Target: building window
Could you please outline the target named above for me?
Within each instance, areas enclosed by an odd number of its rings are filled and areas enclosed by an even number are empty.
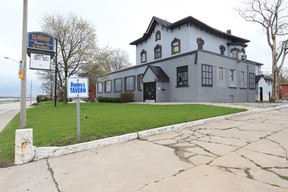
[[[162,46],[157,44],[155,48],[154,49],[154,59],[158,59],[162,58]]]
[[[125,91],[134,91],[135,89],[135,76],[129,76],[131,77],[126,77],[125,80]]]
[[[171,44],[172,55],[175,54],[180,53],[180,40],[176,38],[175,37]]]
[[[197,41],[196,41],[198,45],[198,49],[202,50],[203,49],[204,41],[202,38],[197,38]]]
[[[110,92],[113,90],[111,89],[112,81],[110,80],[106,81],[105,82],[105,92]]]
[[[234,82],[235,78],[235,69],[230,69],[230,73],[229,78],[231,79],[228,79],[232,82]]]
[[[160,40],[161,40],[161,32],[158,30],[155,35],[155,41]]]
[[[143,74],[141,74],[137,76],[137,89],[138,91],[142,91],[143,89],[143,83],[142,82]]]
[[[213,85],[213,67],[210,65],[208,65],[202,64],[202,86],[207,86],[212,87]]]
[[[239,51],[239,49],[237,48],[233,48],[232,50],[231,48],[231,52],[232,56],[231,54],[232,58],[237,59],[238,59]]]
[[[255,73],[249,73],[249,88],[251,89],[255,89],[256,87],[255,77]]]
[[[224,79],[224,72],[222,67],[219,67],[218,70],[218,80],[223,81]]]
[[[244,84],[245,79],[244,76],[244,71],[241,71],[240,74],[240,83],[243,84]]]
[[[141,58],[141,63],[145,63],[147,60],[147,52],[143,49],[140,54]]]
[[[184,66],[182,67],[177,67],[177,87],[188,87],[188,66]]]
[[[219,47],[220,51],[220,54],[223,55],[224,55],[226,49],[224,45],[220,45]]]
[[[115,79],[114,82],[114,92],[121,92],[122,90],[122,80],[120,77],[119,79]]]
[[[103,93],[103,82],[97,82],[97,93]]]

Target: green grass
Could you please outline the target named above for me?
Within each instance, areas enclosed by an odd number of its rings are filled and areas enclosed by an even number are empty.
[[[196,120],[228,114],[244,111],[244,109],[237,109],[204,105],[155,105],[129,104],[94,103],[81,103],[81,142],[89,141],[143,130],[174,124]],[[63,104],[59,103],[56,109],[51,102],[46,102],[32,108],[27,109],[27,128],[33,128],[33,139],[34,145],[38,147],[43,146],[62,146],[77,143],[76,132],[76,104]],[[19,115],[17,115],[0,134],[0,167],[13,163],[14,155],[15,131],[19,126]]]

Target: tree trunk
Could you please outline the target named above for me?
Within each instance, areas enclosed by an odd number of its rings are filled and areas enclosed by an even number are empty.
[[[279,102],[280,101],[279,96],[279,70],[277,66],[277,58],[276,60],[277,55],[276,51],[273,51],[272,54],[272,72],[273,76],[272,97],[272,101],[277,102]]]

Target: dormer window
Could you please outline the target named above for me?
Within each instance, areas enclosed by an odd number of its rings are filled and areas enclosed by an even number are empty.
[[[204,41],[202,38],[197,38],[198,49],[201,50],[203,49]]]
[[[172,55],[175,54],[180,53],[180,40],[176,38],[175,37],[171,44],[171,49]]]
[[[232,49],[231,50],[231,57],[235,59],[238,59],[239,57],[238,58],[239,50],[238,48],[234,48]]]
[[[140,54],[141,58],[141,63],[143,63],[147,62],[147,52],[143,49]]]
[[[224,55],[226,49],[224,45],[220,45],[219,47],[220,51],[220,54],[223,55]]]
[[[154,59],[158,59],[162,58],[162,46],[157,44],[155,48],[154,49]]]
[[[155,41],[160,40],[161,40],[161,32],[158,30],[155,35]]]

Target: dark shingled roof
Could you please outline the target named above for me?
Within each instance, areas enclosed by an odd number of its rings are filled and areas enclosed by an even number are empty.
[[[270,76],[262,75],[256,75],[255,78],[256,83],[258,83],[262,77],[263,78],[264,78],[265,81],[269,80],[267,81],[273,81],[273,80]]]
[[[169,82],[169,78],[167,74],[165,73],[161,67],[157,66],[150,66],[147,68],[150,68],[157,78],[158,80],[158,82]]]
[[[137,44],[147,40],[152,33],[156,25],[158,24],[171,30],[175,28],[179,27],[184,24],[191,23],[195,25],[210,31],[221,36],[227,37],[229,39],[234,43],[245,43],[243,44],[250,42],[249,40],[235,36],[219,30],[215,29],[191,16],[189,16],[176,22],[172,23],[169,22],[154,16],[151,21],[146,31],[141,38],[138,39],[130,43],[130,45],[137,45]]]

